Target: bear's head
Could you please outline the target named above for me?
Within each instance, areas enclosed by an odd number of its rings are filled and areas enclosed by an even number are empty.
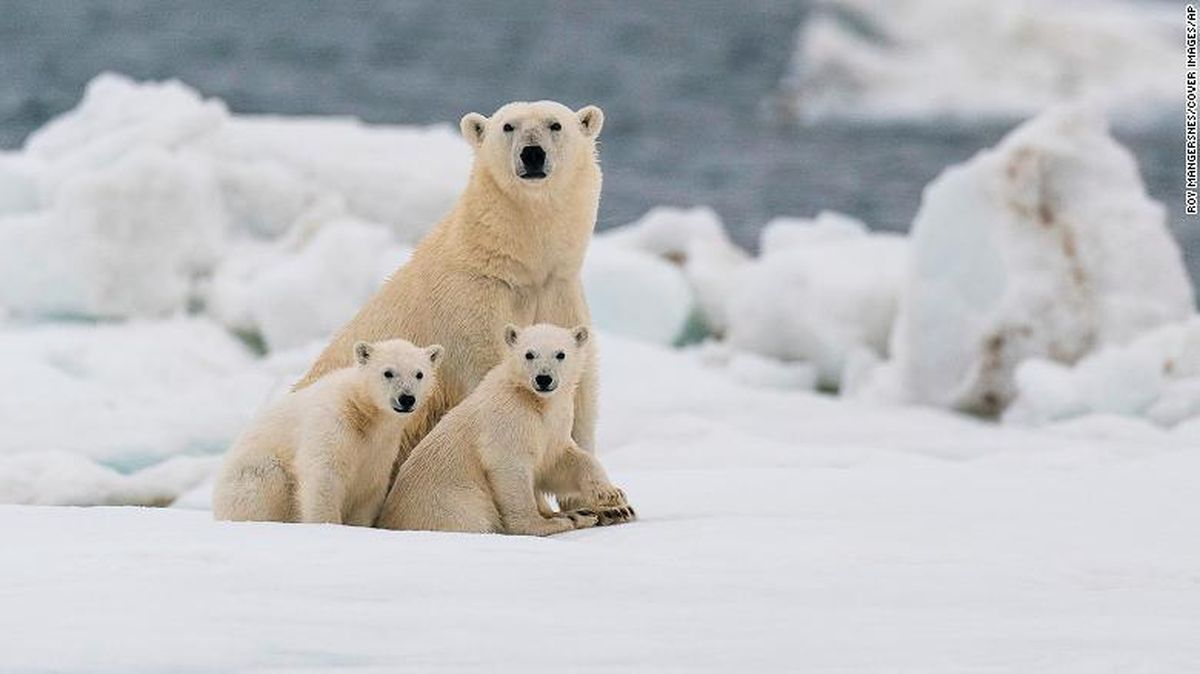
[[[523,194],[547,190],[553,186],[566,184],[578,177],[581,171],[598,171],[596,141],[604,120],[603,111],[595,106],[586,106],[577,111],[552,101],[510,103],[497,110],[490,118],[477,113],[468,113],[460,122],[461,132],[476,151],[475,171],[487,171],[499,186],[510,193]]]
[[[583,325],[568,329],[549,324],[537,324],[522,329],[510,324],[504,328],[504,340],[510,352],[506,361],[515,380],[528,387],[539,396],[549,396],[559,389],[573,389],[582,374],[588,353],[585,346],[589,338],[589,329]]]
[[[444,347],[435,344],[424,348],[418,347],[405,340],[394,339],[375,343],[359,342],[354,345],[354,358],[360,373],[365,379],[366,389],[380,409],[390,409],[400,414],[408,414],[417,409],[433,388]]]

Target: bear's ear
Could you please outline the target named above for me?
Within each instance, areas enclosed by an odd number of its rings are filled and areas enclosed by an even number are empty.
[[[504,339],[506,344],[510,347],[514,346],[516,344],[518,337],[518,328],[512,324],[507,324],[504,329]]]
[[[587,342],[590,336],[590,332],[588,327],[584,325],[576,326],[572,331],[572,334],[576,344],[576,346],[581,346]]]
[[[369,343],[362,341],[360,341],[355,344],[354,348],[355,360],[359,365],[363,365],[368,362],[373,351],[373,346]]]
[[[460,122],[460,129],[464,137],[473,147],[477,148],[482,144],[487,121],[486,117],[478,113],[472,112],[464,116]]]
[[[576,112],[577,117],[581,125],[582,130],[585,136],[593,138],[598,136],[603,125],[604,119],[603,111],[598,107],[593,105],[589,105],[582,108]]]
[[[437,365],[442,357],[444,350],[440,344],[434,344],[425,349],[427,355],[431,363]]]

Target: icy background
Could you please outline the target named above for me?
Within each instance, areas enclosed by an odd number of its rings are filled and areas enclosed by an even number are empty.
[[[824,208],[855,214],[871,227],[906,232],[916,212],[922,188],[944,168],[997,141],[1013,125],[982,106],[1031,114],[1084,73],[1092,85],[1138,103],[1148,122],[1117,130],[1137,156],[1151,194],[1170,208],[1172,225],[1182,238],[1193,270],[1200,271],[1200,232],[1183,222],[1179,119],[1173,106],[1143,96],[1165,80],[1177,96],[1176,71],[1158,64],[1183,38],[1173,0],[1135,0],[1132,18],[1111,2],[1047,2],[963,0],[893,3],[858,0],[825,6],[808,0],[688,1],[686,13],[670,3],[552,2],[305,2],[279,12],[274,4],[215,0],[200,7],[188,2],[30,0],[5,3],[0,40],[0,147],[13,148],[53,116],[74,106],[84,85],[103,69],[142,79],[178,78],[244,113],[352,115],[374,123],[432,124],[454,122],[470,109],[487,113],[509,100],[551,98],[575,106],[599,103],[611,118],[604,131],[605,185],[599,227],[628,223],[656,205],[707,205],[719,212],[738,244],[755,247],[759,230],[772,216],[813,216]],[[845,95],[873,76],[892,87],[868,85],[873,123],[821,112],[866,110],[866,102]],[[887,30],[918,39],[925,49],[877,52]],[[943,104],[974,106],[951,121],[929,116],[946,110]],[[989,37],[977,58],[966,58],[960,49]],[[814,75],[822,78],[821,91],[795,95]],[[948,72],[931,53],[948,44],[940,53],[957,66]],[[1018,63],[1008,63],[1015,53],[1031,54]],[[798,125],[797,113],[814,118]]]
[[[347,671],[448,670],[775,671],[1194,671],[1200,668],[1199,538],[1200,330],[1194,287],[1196,220],[1182,219],[1174,80],[1163,80],[1182,35],[1168,3],[919,1],[846,0],[828,5],[689,3],[686,18],[669,6],[620,3],[302,4],[6,3],[0,31],[0,257],[0,500],[0,671]],[[282,393],[462,191],[471,156],[454,127],[463,111],[541,95],[605,106],[603,219],[582,272],[602,348],[601,456],[639,510],[639,522],[541,540],[212,522],[206,510],[218,456],[264,402]]]

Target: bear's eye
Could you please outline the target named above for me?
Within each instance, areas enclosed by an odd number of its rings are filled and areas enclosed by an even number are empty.
[[[549,127],[551,131],[559,131],[563,128],[562,127],[560,123],[556,121],[556,122],[551,123]]]
[[[555,358],[560,361],[564,360],[565,358],[565,353],[561,351],[560,351],[556,353]]]
[[[393,371],[389,369],[384,371],[383,376],[387,379],[391,379],[395,376]]]
[[[424,376],[422,371],[417,371],[415,374],[415,378],[419,380],[424,378],[422,377]]]
[[[532,360],[536,357],[533,351],[528,351],[525,355],[526,360]]]
[[[505,123],[502,128],[504,132],[509,133],[507,132],[511,132],[515,129],[514,128],[510,123]]]

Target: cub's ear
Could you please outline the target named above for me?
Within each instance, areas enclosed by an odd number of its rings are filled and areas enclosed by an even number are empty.
[[[585,136],[594,138],[600,133],[604,120],[604,113],[598,106],[590,105],[582,108],[576,112],[577,117]]]
[[[515,346],[518,338],[518,328],[512,324],[507,324],[504,329],[504,339],[506,344],[510,347]]]
[[[474,148],[478,148],[482,144],[488,119],[484,116],[478,113],[473,112],[465,115],[460,122],[460,129],[463,136]]]
[[[587,342],[590,336],[590,332],[588,327],[584,325],[581,325],[574,328],[572,332],[573,337],[577,346],[581,346]]]
[[[371,344],[363,341],[360,341],[355,344],[354,349],[355,361],[360,365],[366,364],[369,360],[374,349]]]
[[[425,349],[427,356],[432,364],[438,365],[442,357],[444,350],[440,344],[434,344]]]

